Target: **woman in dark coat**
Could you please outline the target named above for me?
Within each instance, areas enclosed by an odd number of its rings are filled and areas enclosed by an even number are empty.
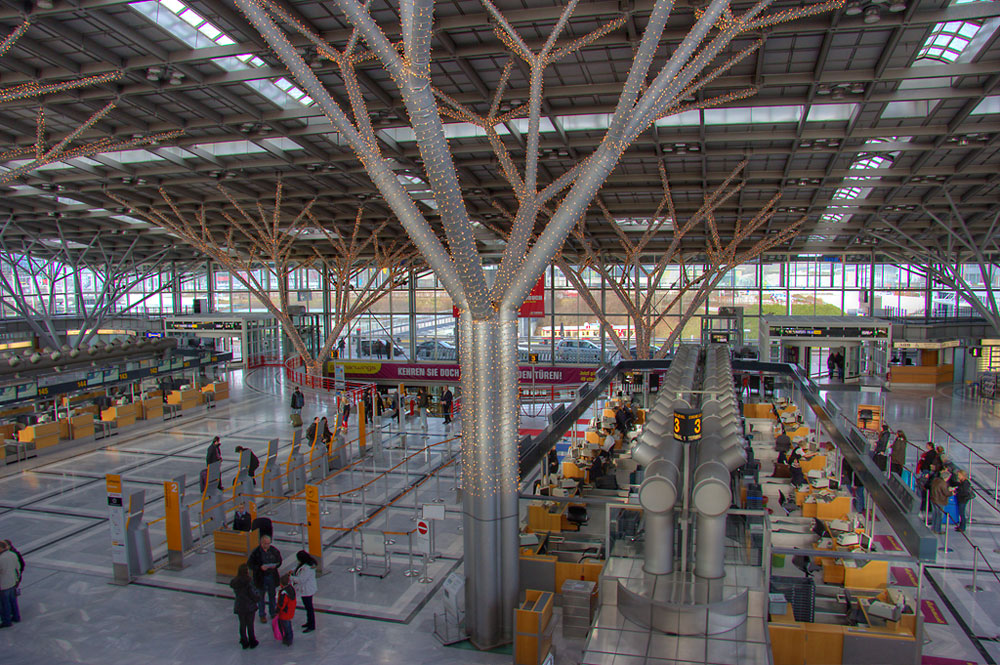
[[[259,594],[252,581],[247,564],[241,564],[238,569],[237,576],[231,580],[230,585],[234,592],[234,612],[239,618],[240,643],[243,649],[252,649],[258,646],[259,642],[255,639],[254,624],[254,616],[258,608]]]

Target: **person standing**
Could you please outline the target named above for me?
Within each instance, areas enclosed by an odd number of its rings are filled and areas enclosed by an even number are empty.
[[[878,467],[885,473],[886,467],[886,453],[888,446],[891,433],[888,425],[883,424],[882,429],[878,436],[875,446],[872,452],[872,457]]]
[[[206,465],[210,465],[215,462],[222,462],[221,444],[221,440],[219,436],[215,436],[208,447],[206,457]]]
[[[18,558],[5,541],[0,541],[0,628],[11,627],[13,623],[20,622],[20,617],[17,596],[17,588],[20,581],[20,566]]]
[[[258,546],[250,554],[248,560],[248,566],[253,575],[253,581],[259,592],[259,610],[261,623],[267,623],[265,612],[265,595],[267,603],[267,610],[272,618],[277,617],[276,604],[276,592],[279,580],[279,569],[283,560],[279,550],[271,545],[271,537],[267,535],[261,535]]]
[[[906,450],[909,444],[905,434],[902,430],[899,430],[892,444],[890,455],[890,469],[892,473],[902,475],[906,457]]]
[[[304,406],[304,396],[299,387],[296,387],[291,398],[291,409],[293,413],[300,414],[302,409]]]
[[[373,403],[371,393],[366,390],[363,395],[364,414],[366,422],[370,424],[373,422]]]
[[[17,574],[18,580],[15,595],[20,595],[20,585],[23,578],[23,572],[25,568],[25,561],[22,555],[13,545],[11,539],[5,539],[3,542],[5,543],[9,551],[13,552],[18,561],[18,569]]]
[[[453,395],[449,387],[448,387],[442,397],[442,401],[444,416],[444,424],[448,424],[452,422],[451,418],[452,414]]]
[[[319,429],[321,441],[325,444],[329,444],[333,437],[328,425],[328,421],[326,417],[322,417],[319,424]]]
[[[313,421],[307,429],[306,434],[306,441],[311,445],[315,442],[320,431],[319,427],[320,427],[319,417],[315,416]]]
[[[345,394],[342,409],[342,427],[346,430],[348,426],[349,417],[351,412],[351,404],[347,396]]]
[[[838,375],[839,381],[844,382],[845,378],[845,357],[842,352],[838,351],[835,357],[836,365],[836,370]]]
[[[973,497],[974,492],[967,474],[964,470],[959,470],[956,475],[957,480],[957,484],[954,491],[958,508],[959,522],[956,531],[961,532],[965,531],[967,520],[968,505]]]
[[[316,629],[313,597],[318,589],[315,571],[317,564],[316,560],[305,550],[300,550],[296,555],[298,564],[291,576],[292,585],[297,595],[301,599],[307,615],[306,622],[302,625],[303,633],[311,632]]]
[[[341,338],[338,343],[338,358],[343,358],[346,344],[344,338]]]
[[[827,359],[828,376],[832,380],[835,376],[837,366],[836,355],[832,350]]]
[[[216,462],[220,463],[220,472],[218,484],[218,489],[222,491],[223,487],[221,477],[221,464],[222,460],[221,445],[221,440],[219,436],[215,436],[210,444],[206,454],[206,467],[207,467]]]
[[[243,649],[252,649],[257,647],[259,643],[255,636],[254,623],[253,619],[258,606],[259,594],[252,581],[247,564],[241,564],[238,568],[237,576],[232,579],[229,584],[234,593],[234,613],[238,616],[239,624],[240,643]]]
[[[295,592],[290,582],[290,574],[287,573],[280,578],[281,587],[278,596],[277,604],[278,610],[277,616],[279,629],[282,636],[282,643],[286,646],[292,646],[293,640],[293,630],[291,622],[294,616],[296,605],[295,596]]]
[[[234,513],[232,527],[232,531],[242,531],[247,532],[251,531],[252,523],[252,517],[247,508],[246,502],[245,501],[236,506]]]
[[[916,469],[918,473],[920,473],[930,468],[930,466],[938,463],[938,457],[933,442],[927,442],[925,451],[923,452],[918,460]]]
[[[245,452],[249,455],[249,459],[247,469],[247,474],[251,479],[255,487],[256,485],[255,474],[257,469],[259,468],[259,460],[252,450],[243,446],[237,445],[234,450],[238,454]]]
[[[933,529],[935,533],[942,533],[946,525],[947,515],[946,510],[948,502],[952,493],[948,483],[950,477],[950,473],[946,471],[942,471],[938,476],[933,479],[930,490],[930,499],[932,510],[937,509],[941,514],[935,515],[932,521]]]

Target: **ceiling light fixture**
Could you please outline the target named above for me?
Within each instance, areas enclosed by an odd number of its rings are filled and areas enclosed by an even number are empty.
[[[52,0],[37,0],[35,4],[35,8],[39,10],[48,10],[53,9],[53,4]]]
[[[874,5],[870,5],[864,11],[863,23],[868,24],[873,24],[879,22],[881,18],[881,12],[878,6]]]

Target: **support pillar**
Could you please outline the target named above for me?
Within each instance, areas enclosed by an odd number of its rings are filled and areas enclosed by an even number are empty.
[[[518,426],[518,392],[516,312],[505,312],[491,319],[473,321],[469,312],[463,312],[460,323],[463,343],[460,349],[462,365],[462,457],[467,626],[472,643],[480,649],[489,649],[512,640],[512,623],[518,588],[518,517],[517,502],[518,470],[516,445]]]

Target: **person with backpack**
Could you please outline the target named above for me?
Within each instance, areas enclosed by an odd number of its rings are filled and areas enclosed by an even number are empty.
[[[239,624],[240,643],[243,649],[252,649],[257,647],[259,643],[255,637],[254,622],[254,615],[257,609],[260,596],[250,576],[248,564],[241,564],[238,568],[237,576],[232,579],[229,584],[234,593],[234,613],[238,616]]]
[[[281,586],[278,593],[277,606],[277,621],[281,636],[282,642],[285,646],[291,646],[293,642],[293,630],[291,622],[295,614],[296,602],[296,596],[295,591],[290,582],[290,574],[287,573],[281,577]]]
[[[296,555],[298,565],[291,574],[291,581],[297,595],[301,599],[307,615],[306,623],[302,624],[303,633],[308,633],[315,630],[315,615],[313,603],[313,597],[318,590],[315,571],[317,563],[314,557],[304,550],[300,550]]]
[[[215,436],[212,441],[206,453],[206,483],[207,481],[207,467],[216,462],[222,463],[221,440],[219,436]],[[218,490],[224,490],[220,472],[220,477],[218,483]],[[201,491],[205,491],[203,487]]]
[[[444,424],[448,424],[452,422],[452,415],[453,395],[449,387],[448,387],[442,397],[442,404],[444,419]]]

